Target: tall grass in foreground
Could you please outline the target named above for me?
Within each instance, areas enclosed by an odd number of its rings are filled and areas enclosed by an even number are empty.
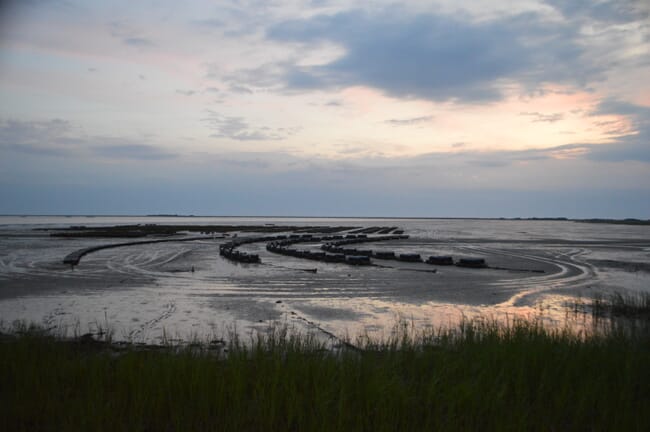
[[[626,333],[630,337],[634,338],[639,335],[643,336],[650,334],[650,293],[644,292],[628,292],[596,293],[591,300],[585,302],[580,299],[575,300],[570,306],[575,314],[590,314],[594,332]]]
[[[650,336],[612,330],[586,335],[564,330],[549,330],[532,321],[515,321],[505,325],[487,321],[472,321],[450,330],[412,332],[408,324],[399,323],[390,337],[382,342],[361,337],[358,350],[331,351],[311,335],[295,335],[280,327],[246,345],[235,339],[227,345],[228,355],[216,355],[205,346],[158,350],[128,349],[116,353],[106,345],[61,340],[33,329],[18,336],[3,336],[0,345],[0,431],[39,430],[127,430],[150,431],[187,430],[317,430],[322,431],[475,430],[650,430]]]
[[[627,293],[614,292],[607,295],[600,294],[595,296],[592,302],[592,313],[597,316],[611,318],[624,317],[631,319],[650,321],[650,293],[629,292]]]

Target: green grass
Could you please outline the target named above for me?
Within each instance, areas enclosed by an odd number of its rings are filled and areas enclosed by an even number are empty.
[[[333,351],[309,335],[294,335],[281,326],[245,345],[234,338],[227,346],[227,354],[217,354],[206,345],[153,349],[131,348],[116,350],[104,344],[63,340],[33,328],[17,334],[3,336],[0,345],[0,430],[12,431],[57,430],[109,430],[165,431],[170,430],[319,430],[323,431],[466,430],[650,430],[650,338],[646,335],[610,330],[587,335],[564,330],[547,330],[537,322],[517,321],[504,326],[490,321],[473,321],[450,330],[416,331],[404,322],[397,325],[391,337],[381,342],[362,337],[354,343],[361,349]]]

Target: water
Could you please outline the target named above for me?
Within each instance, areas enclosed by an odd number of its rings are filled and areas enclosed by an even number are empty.
[[[496,317],[541,314],[550,324],[562,322],[566,316],[565,301],[575,296],[588,296],[605,290],[626,289],[639,291],[650,290],[650,227],[577,223],[566,221],[533,221],[414,219],[153,217],[78,216],[0,217],[0,319],[6,324],[18,319],[36,321],[48,327],[66,328],[77,332],[96,331],[97,326],[113,328],[116,338],[158,343],[164,337],[187,338],[191,334],[226,333],[234,329],[241,335],[268,327],[269,323],[282,321],[300,330],[339,334],[386,333],[400,316],[423,326],[450,325],[462,318],[482,314]],[[184,224],[330,226],[398,226],[410,235],[410,239],[364,245],[364,249],[416,252],[425,256],[444,254],[460,257],[483,257],[493,269],[467,269],[456,267],[437,267],[438,273],[424,272],[434,266],[375,260],[384,267],[358,267],[309,261],[268,253],[261,243],[242,246],[242,250],[261,254],[263,265],[236,264],[219,257],[217,248],[224,240],[209,237],[193,242],[151,244],[102,250],[86,256],[74,270],[60,263],[65,255],[77,249],[107,243],[121,243],[124,239],[60,239],[32,229],[75,225],[98,226],[141,223]],[[318,268],[317,274],[305,272],[305,268]],[[303,248],[318,248],[317,243]]]

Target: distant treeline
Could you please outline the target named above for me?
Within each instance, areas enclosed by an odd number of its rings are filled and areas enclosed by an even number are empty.
[[[580,219],[571,219],[564,217],[544,217],[540,218],[536,217],[530,218],[518,218],[499,218],[499,220],[534,221],[566,221],[588,223],[616,224],[625,225],[650,225],[650,219],[646,220],[632,218],[620,219],[606,219],[602,218]]]
[[[630,218],[620,220],[614,219],[589,219],[575,220],[579,222],[590,223],[600,223],[611,224],[634,225],[650,225],[650,220],[645,220]]]

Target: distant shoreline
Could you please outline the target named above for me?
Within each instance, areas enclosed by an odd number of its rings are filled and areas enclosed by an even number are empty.
[[[585,223],[592,223],[626,225],[650,225],[650,219],[627,218],[623,219],[595,218],[588,218],[584,219],[578,218],[554,217],[446,217],[388,216],[301,216],[279,215],[214,215],[152,214],[140,215],[136,214],[130,215],[121,214],[117,215],[105,214],[11,214],[1,214],[0,217],[78,217],[99,218],[103,217],[122,218],[132,218],[136,217],[147,218],[236,218],[282,219],[351,219],[390,220],[475,220],[498,221],[561,221]]]

